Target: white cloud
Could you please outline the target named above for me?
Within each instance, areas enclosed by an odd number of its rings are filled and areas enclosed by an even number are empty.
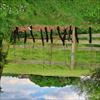
[[[84,94],[80,95],[78,95],[78,94],[73,88],[69,87],[65,87],[60,89],[54,93],[49,95],[46,95],[45,94],[44,99],[48,100],[48,99],[61,100],[85,100],[85,95]]]

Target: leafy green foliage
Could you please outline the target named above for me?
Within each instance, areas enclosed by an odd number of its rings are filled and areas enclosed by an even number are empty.
[[[100,68],[96,68],[96,69],[92,71],[92,73],[91,77],[95,79],[96,80],[100,79]]]
[[[3,62],[2,49],[2,45],[3,37],[3,33],[0,32],[0,78],[1,80],[1,76],[3,67],[3,63],[1,62]]]
[[[77,84],[80,79],[81,78],[75,77],[61,77],[47,76],[42,76],[36,75],[38,76],[33,75],[29,75],[29,79],[33,82],[37,84],[38,84],[38,85],[43,87],[44,86],[55,86],[60,87],[64,86],[72,84],[71,85],[73,84],[74,85],[76,85]]]
[[[0,32],[0,67],[2,67],[4,64],[6,60],[5,60],[7,56],[7,52],[9,51],[6,49],[7,48],[3,42],[4,39],[4,34],[2,32]],[[6,47],[6,48],[5,48]]]
[[[95,68],[97,69],[92,70],[90,75],[90,79],[85,79],[87,80],[82,81],[80,85],[83,92],[85,90],[86,91],[88,95],[88,99],[91,100],[99,100],[100,98],[100,68]]]

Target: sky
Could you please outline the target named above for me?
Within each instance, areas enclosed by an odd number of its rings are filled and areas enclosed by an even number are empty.
[[[38,85],[32,82],[27,78],[25,79],[21,79],[14,77],[2,76],[1,81],[1,85],[3,93],[2,91],[0,94],[0,100],[13,100],[11,99],[16,100],[34,100],[32,99],[39,100],[46,100],[50,99],[59,100],[67,100],[65,99],[70,100],[86,100],[85,95],[85,93],[84,93],[80,95],[79,94],[77,89],[75,89],[75,87],[71,85],[67,85],[63,87],[53,87],[55,86],[50,87],[44,86],[46,87],[41,87]]]

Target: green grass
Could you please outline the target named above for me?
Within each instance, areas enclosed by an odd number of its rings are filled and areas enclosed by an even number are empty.
[[[7,73],[24,74],[33,74],[37,75],[52,76],[79,76],[83,75],[88,74],[90,70],[96,67],[99,67],[100,63],[100,51],[89,51],[85,50],[85,51],[80,49],[80,47],[89,47],[85,45],[79,45],[76,54],[76,65],[74,69],[72,71],[70,68],[70,63],[71,51],[69,50],[64,51],[64,47],[61,45],[54,44],[54,46],[52,48],[52,58],[51,55],[51,46],[46,44],[46,45],[47,46],[43,47],[38,44],[35,44],[34,48],[32,48],[32,44],[30,44],[28,48],[26,44],[26,47],[20,47],[20,45],[16,45],[16,46],[15,50],[11,45],[11,49],[10,47],[9,52],[7,58],[7,62],[4,68],[4,69],[3,73]],[[71,48],[69,44],[69,46],[66,47],[67,50],[67,47],[70,48]],[[53,64],[53,62],[55,62],[58,64]],[[38,62],[34,62],[36,61],[40,61],[40,63]],[[42,63],[45,62],[45,64]],[[51,64],[49,63],[52,62]],[[66,58],[66,62],[65,60]],[[48,64],[47,62],[48,60]]]
[[[67,44],[64,50],[64,45],[63,47],[61,43],[60,45],[55,44],[52,48],[52,52],[51,50],[51,46],[49,45],[44,46],[46,47],[40,46],[39,48],[39,44],[36,43],[34,47],[35,48],[32,48],[32,44],[28,45],[30,46],[28,48],[26,44],[26,47],[22,46],[23,47],[19,47],[18,44],[15,48],[11,47],[13,48],[10,48],[8,56],[7,60],[8,59],[10,60],[17,59],[24,60],[22,59],[28,60],[26,59],[35,60],[49,60],[51,59],[53,61],[64,61],[66,57],[66,61],[68,61],[68,63],[71,56],[71,48],[70,44],[68,47]],[[76,58],[79,62],[83,62],[84,63],[93,61],[97,63],[99,63],[100,61],[99,62],[100,56],[99,57],[100,53],[99,51],[93,51],[92,48],[93,47],[88,47],[88,46],[89,45],[80,45],[79,43],[78,48],[76,52]],[[89,48],[86,49],[88,50],[82,50],[79,48],[85,48],[87,47]],[[89,52],[88,49],[91,49]],[[52,59],[51,57],[52,54]],[[67,49],[68,48],[70,49]],[[68,50],[65,50],[66,49]],[[91,58],[92,57],[94,58]]]
[[[89,73],[89,69],[83,69],[77,68],[79,69],[70,70],[68,67],[59,65],[60,66],[53,65],[55,66],[51,65],[53,66],[45,65],[46,66],[35,64],[36,65],[32,64],[15,64],[11,63],[7,65],[5,65],[3,72],[3,73],[7,73],[20,74],[32,74],[37,75],[52,76],[71,76],[78,77],[82,75],[87,75],[85,74]]]

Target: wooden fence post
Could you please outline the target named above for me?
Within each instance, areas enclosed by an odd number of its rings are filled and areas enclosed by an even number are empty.
[[[75,58],[76,52],[76,45],[77,41],[76,43],[75,33],[75,29],[77,28],[73,27],[72,34],[72,42],[71,55],[71,66],[70,64],[72,70],[75,66],[75,62],[76,56]]]
[[[41,35],[42,44],[44,47],[44,40],[42,28],[40,31]]]
[[[89,43],[92,43],[92,30],[90,26],[89,29]]]
[[[18,26],[17,28],[16,26],[16,37],[17,35],[16,39],[17,37],[19,42],[20,41],[19,30]]]
[[[35,42],[35,40],[32,29],[32,24],[30,27],[30,31],[34,44]]]
[[[46,37],[46,42],[50,41],[49,40],[48,32],[47,27],[43,28],[45,29]]]
[[[27,41],[27,34],[25,30],[24,32],[25,36],[24,37],[24,45]]]

